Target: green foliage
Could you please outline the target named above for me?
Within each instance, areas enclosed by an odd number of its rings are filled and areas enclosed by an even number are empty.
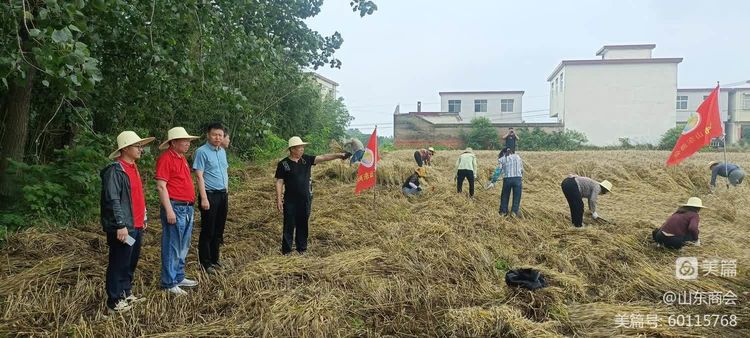
[[[672,150],[676,144],[684,128],[680,126],[675,127],[670,129],[665,132],[662,136],[658,145],[658,149],[665,150]]]
[[[500,147],[499,137],[496,130],[489,119],[485,117],[479,117],[481,118],[476,118],[471,121],[471,129],[467,132],[461,130],[461,137],[468,148],[471,147],[474,149],[482,149],[484,150],[499,149]]]
[[[287,141],[277,136],[273,132],[269,132],[264,135],[262,140],[254,145],[252,149],[252,156],[259,161],[267,161],[281,159],[287,155],[287,148],[288,144]]]
[[[109,161],[105,157],[111,150],[111,140],[88,133],[81,133],[72,146],[55,151],[55,159],[47,164],[28,164],[12,161],[9,173],[14,185],[18,190],[12,195],[17,198],[7,201],[1,218],[9,228],[18,228],[30,225],[32,220],[42,220],[63,224],[75,221],[83,221],[97,213],[99,205],[99,195],[101,184],[98,171]]]
[[[351,118],[339,99],[321,99],[320,88],[305,70],[342,66],[335,53],[344,41],[338,32],[325,37],[308,26],[305,20],[319,14],[323,1],[318,0],[272,1],[199,1],[191,0],[137,1],[115,0],[67,1],[53,0],[26,1],[0,1],[0,115],[11,101],[15,107],[27,107],[28,132],[23,161],[13,164],[13,179],[17,183],[16,200],[0,206],[0,223],[22,226],[27,216],[61,221],[89,218],[96,214],[98,175],[104,157],[112,148],[114,136],[124,130],[134,130],[141,136],[154,136],[163,141],[169,128],[181,125],[194,134],[203,134],[202,127],[212,121],[222,121],[231,131],[233,153],[241,159],[283,157],[287,138],[296,134],[313,140],[316,148],[328,145],[328,139],[342,137]],[[372,0],[353,0],[349,6],[361,16],[373,14],[378,8]],[[31,99],[23,102],[8,93],[22,83],[31,83]],[[138,163],[146,185],[151,181],[154,156],[147,156]],[[8,119],[0,119],[0,137],[7,130],[21,126],[3,125]],[[149,204],[155,199],[148,193]]]
[[[538,128],[531,130],[524,127],[516,131],[519,137],[518,148],[531,151],[552,150],[578,150],[582,149],[587,140],[586,136],[582,133],[574,130],[556,131],[548,133]]]

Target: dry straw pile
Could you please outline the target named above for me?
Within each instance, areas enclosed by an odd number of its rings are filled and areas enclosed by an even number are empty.
[[[400,185],[414,167],[411,151],[399,151],[382,155],[375,200],[371,191],[354,197],[355,170],[339,160],[314,167],[314,195],[309,254],[280,257],[281,215],[274,209],[273,165],[252,166],[232,173],[243,181],[230,189],[230,212],[223,255],[227,270],[213,278],[199,272],[196,260],[197,226],[186,270],[202,283],[185,297],[173,298],[158,289],[160,225],[152,223],[147,233],[133,291],[149,298],[124,315],[105,316],[103,283],[107,246],[98,225],[49,233],[32,230],[12,236],[1,250],[3,262],[0,277],[0,336],[136,336],[169,337],[202,336],[324,337],[341,336],[510,336],[514,337],[565,336],[750,337],[750,246],[750,181],[736,189],[719,188],[715,194],[707,194],[709,172],[704,164],[718,154],[698,154],[675,169],[663,167],[667,152],[618,151],[606,152],[548,152],[520,153],[526,163],[521,219],[508,219],[498,216],[499,189],[485,190],[478,185],[474,201],[455,193],[453,165],[459,152],[439,151],[429,171],[424,197],[407,199],[400,194]],[[615,183],[614,193],[600,198],[600,214],[612,223],[575,231],[569,223],[568,209],[559,187],[562,179],[572,172]],[[702,247],[687,247],[679,253],[653,247],[649,232],[693,194],[701,197],[710,208],[701,214]],[[681,256],[737,260],[736,277],[702,276],[694,282],[675,279],[675,258]],[[669,306],[661,303],[664,291],[733,291],[739,299],[736,306]],[[535,292],[509,288],[502,281],[507,268],[532,267],[542,271],[551,286]],[[734,314],[739,317],[736,327],[669,327],[668,315]],[[658,327],[617,328],[617,315],[636,316],[658,315]],[[483,184],[493,169],[496,152],[478,152]],[[731,154],[732,161],[750,169],[750,154]]]

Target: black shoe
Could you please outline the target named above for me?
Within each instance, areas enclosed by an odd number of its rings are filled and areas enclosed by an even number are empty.
[[[221,263],[217,262],[216,263],[212,263],[211,266],[213,268],[217,270],[223,270],[224,268],[224,267]]]

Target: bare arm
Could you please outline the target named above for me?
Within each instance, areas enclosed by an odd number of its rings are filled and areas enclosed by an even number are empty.
[[[209,210],[210,206],[209,202],[208,201],[205,186],[204,172],[201,170],[195,170],[199,191],[199,194],[201,201],[200,205],[202,209],[207,210]]]
[[[157,188],[161,205],[164,208],[167,215],[167,220],[169,224],[176,224],[176,217],[172,208],[168,191],[167,190],[167,182],[162,180],[156,180]]]
[[[277,209],[281,212],[283,209],[283,192],[284,180],[282,179],[276,179],[275,185],[276,193],[277,205]]]
[[[337,159],[344,159],[346,155],[344,154],[346,153],[331,153],[333,154],[328,154],[316,156],[315,159],[315,164],[318,164],[323,162],[332,160]]]

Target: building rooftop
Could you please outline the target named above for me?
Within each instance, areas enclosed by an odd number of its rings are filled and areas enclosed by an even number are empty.
[[[336,86],[340,85],[336,82],[330,79],[319,74],[314,72],[310,72],[309,74],[311,74],[316,77],[323,81],[331,84],[335,86]]]
[[[683,58],[651,58],[647,59],[605,59],[583,60],[565,60],[560,63],[546,80],[550,82],[565,65],[599,65],[622,64],[641,64],[664,63],[678,63],[682,62]]]
[[[603,55],[605,51],[610,50],[628,50],[649,49],[653,49],[657,46],[654,44],[633,44],[629,45],[605,45],[598,50],[596,56]]]
[[[523,95],[526,91],[447,91],[443,92],[439,92],[439,95],[445,95],[466,94],[519,94]]]

